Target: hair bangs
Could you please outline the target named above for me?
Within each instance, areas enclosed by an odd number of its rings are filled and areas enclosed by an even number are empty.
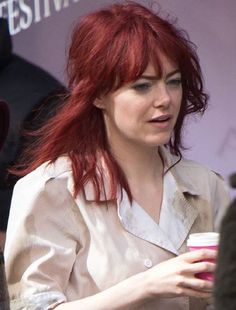
[[[162,33],[153,33],[153,35],[148,38],[150,42],[149,44],[150,48],[151,62],[153,65],[157,74],[160,78],[163,76],[163,61],[162,56],[166,57],[171,63],[181,70],[181,64],[182,52],[180,48],[176,43],[170,36],[169,39],[166,33],[164,39]]]
[[[145,70],[150,60],[150,56],[148,43],[145,38],[145,34],[141,32],[134,26],[127,22],[127,25],[123,26],[121,30],[114,35],[111,39],[106,52],[104,61],[105,65],[104,86],[102,87],[105,93],[116,90],[122,86],[139,78]]]
[[[146,69],[149,63],[151,62],[155,69],[157,76],[161,77],[163,74],[163,62],[161,56],[165,56],[174,64],[181,69],[181,61],[184,56],[181,46],[178,45],[171,35],[156,32],[153,28],[149,27],[148,23],[141,22],[140,19],[136,24],[134,19],[133,24],[129,21],[128,27],[124,27],[122,32],[114,40],[111,44],[113,44],[112,52],[110,56],[118,60],[113,68],[112,72],[109,72],[110,77],[113,81],[112,88],[108,89],[107,92],[118,89],[120,87],[125,84],[139,79],[140,77]]]

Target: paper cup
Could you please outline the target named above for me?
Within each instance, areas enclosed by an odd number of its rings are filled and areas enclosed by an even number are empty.
[[[198,233],[190,234],[189,238],[187,241],[187,245],[190,251],[192,251],[202,249],[211,249],[216,250],[218,249],[219,239],[219,233],[211,232],[207,232],[205,233]],[[199,273],[195,275],[198,278],[210,281],[214,281],[214,277],[213,273],[209,272],[205,272],[203,273]],[[215,260],[204,260],[210,262],[215,262]]]

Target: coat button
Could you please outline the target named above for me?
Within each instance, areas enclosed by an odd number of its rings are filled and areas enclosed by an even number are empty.
[[[149,259],[145,259],[144,262],[144,266],[148,268],[151,268],[153,265],[152,261]]]

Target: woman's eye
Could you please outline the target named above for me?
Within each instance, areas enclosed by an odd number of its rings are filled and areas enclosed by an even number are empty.
[[[144,92],[150,89],[152,85],[151,83],[139,83],[141,84],[136,84],[132,86],[133,89],[137,91]]]
[[[167,85],[169,85],[175,87],[181,86],[182,84],[181,78],[176,78],[178,79],[172,79],[168,81],[167,80]]]

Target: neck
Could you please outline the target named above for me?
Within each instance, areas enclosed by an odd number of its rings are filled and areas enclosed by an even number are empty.
[[[129,183],[135,183],[135,184],[147,182],[162,178],[163,174],[163,164],[162,160],[158,151],[158,147],[146,147],[138,146],[129,142],[128,145],[120,144],[116,142],[115,146],[111,143],[110,145],[112,153],[119,165],[123,171]]]

